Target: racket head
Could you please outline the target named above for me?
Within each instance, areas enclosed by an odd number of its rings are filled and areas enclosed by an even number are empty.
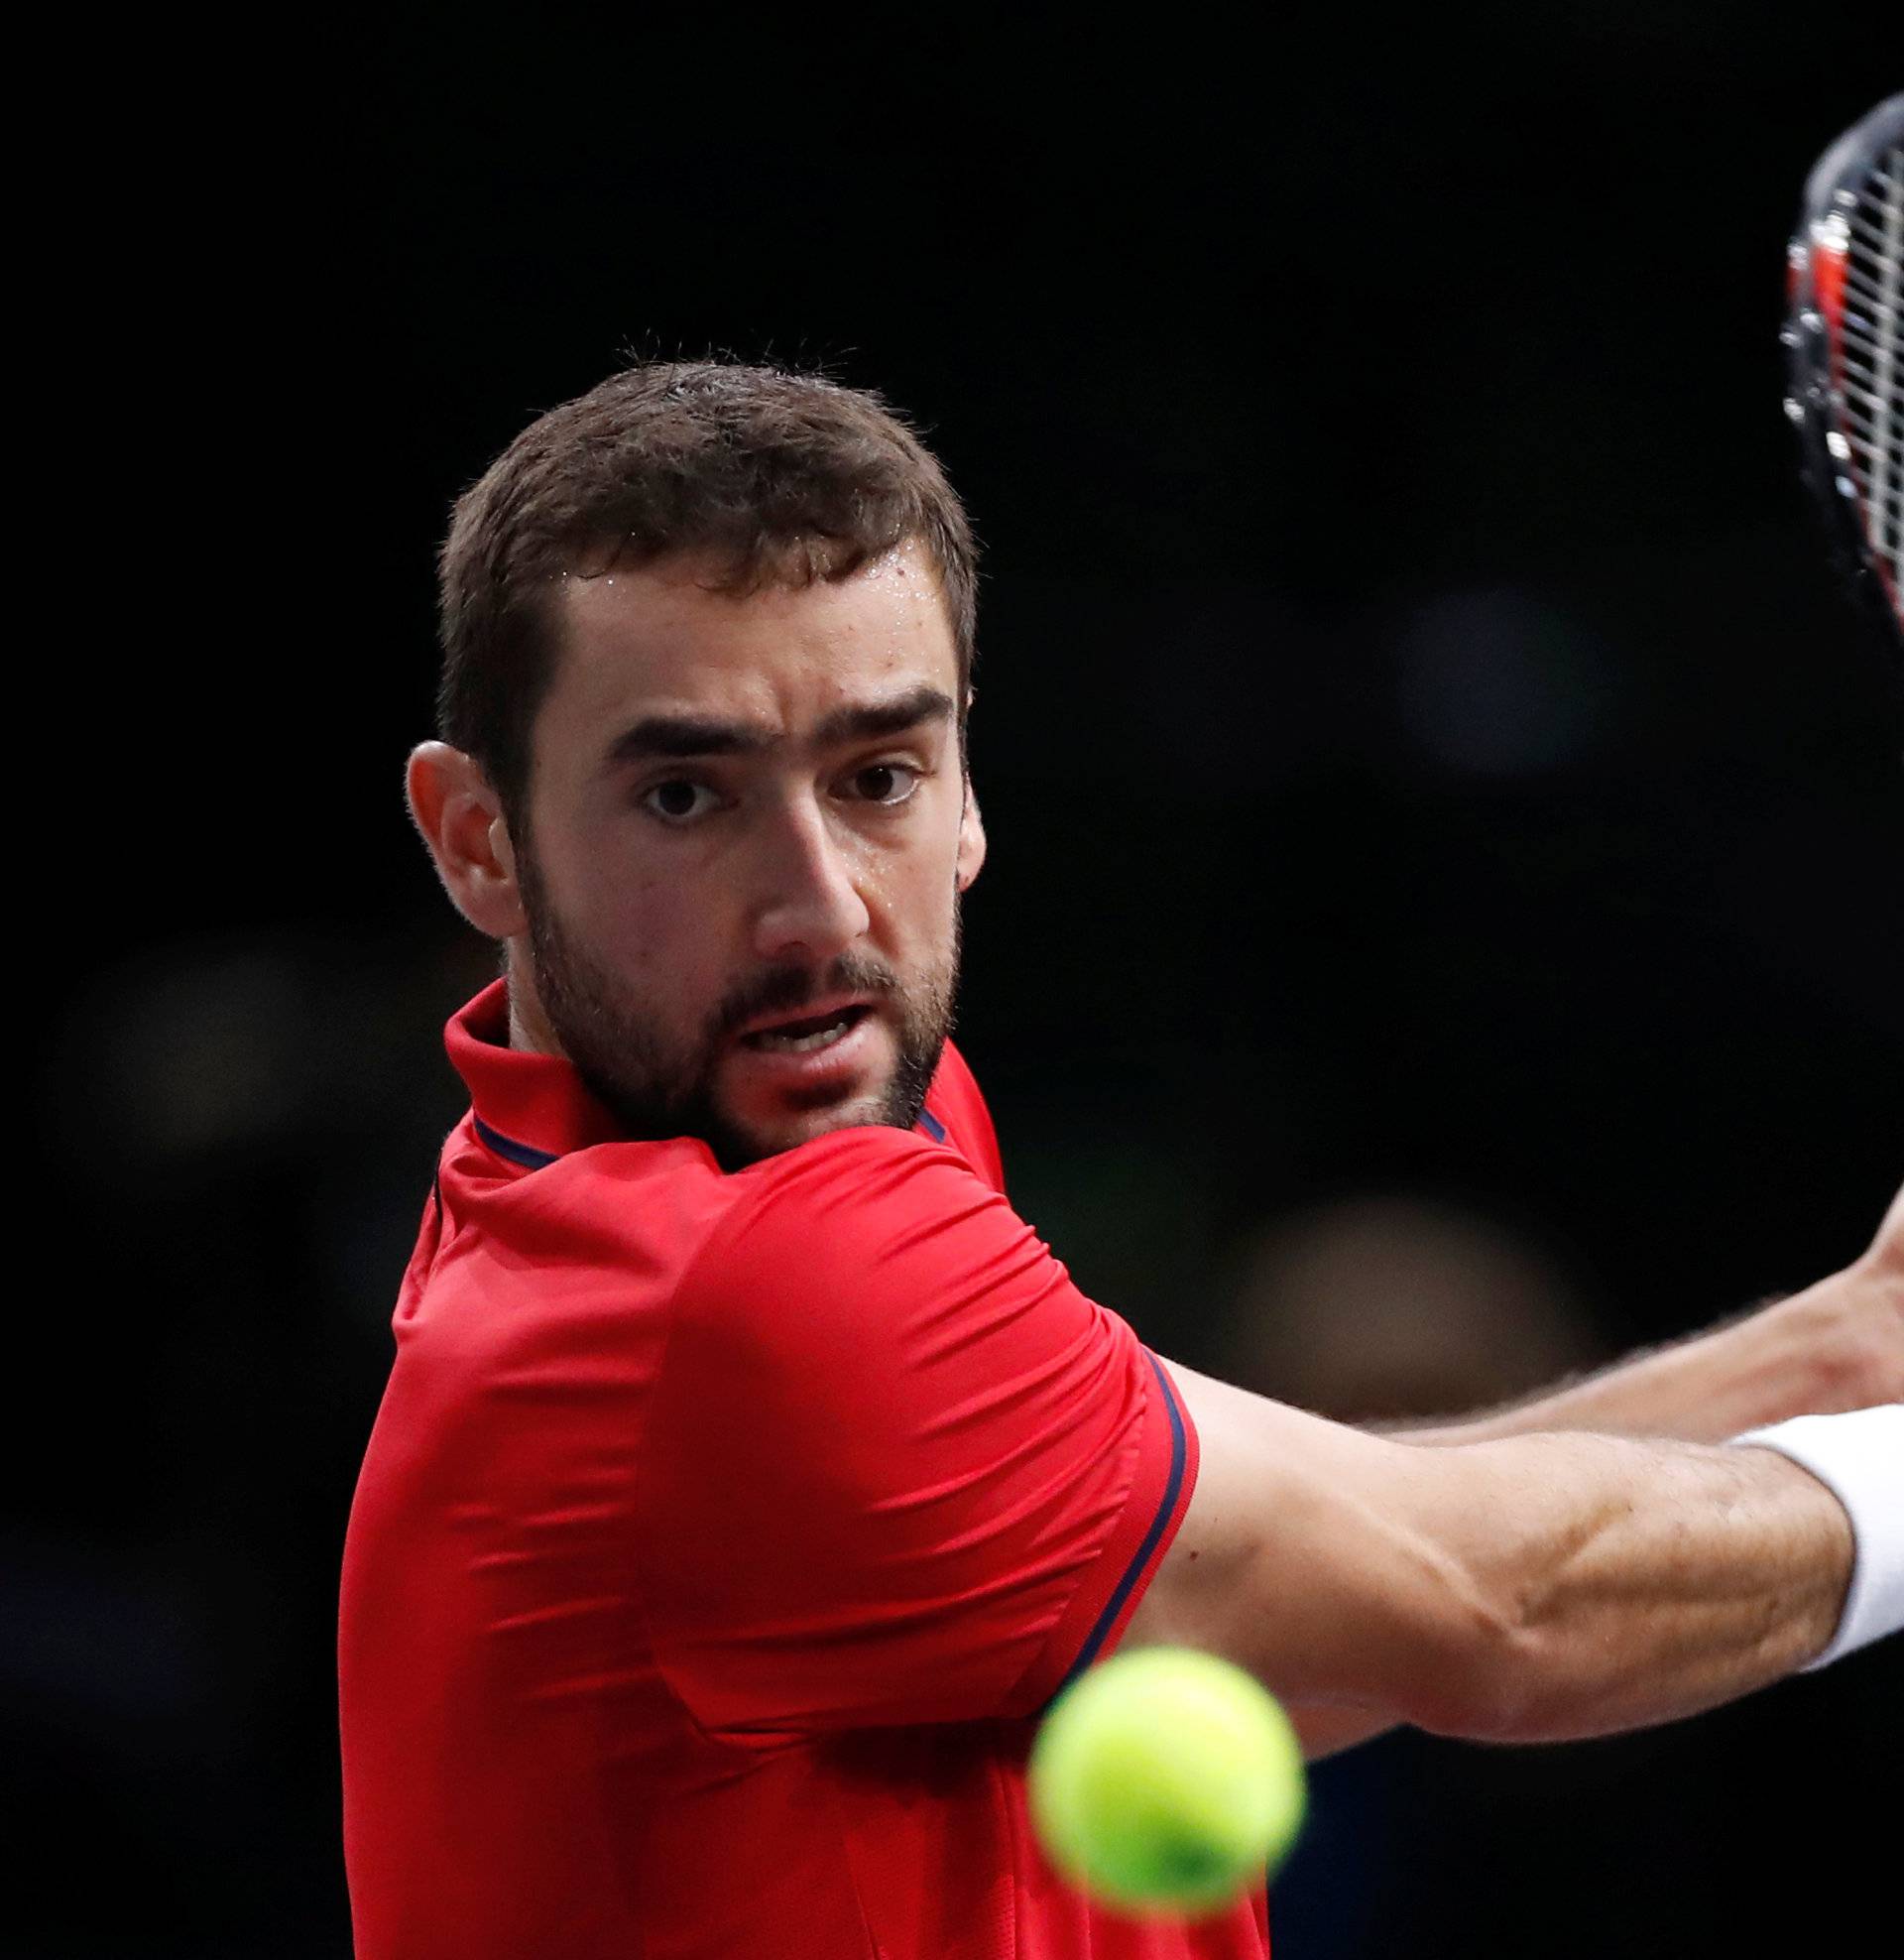
[[[1904,91],[1879,104],[1824,151],[1808,179],[1801,216],[1787,254],[1788,416],[1798,430],[1805,477],[1830,528],[1833,551],[1854,599],[1892,655],[1904,661]]]

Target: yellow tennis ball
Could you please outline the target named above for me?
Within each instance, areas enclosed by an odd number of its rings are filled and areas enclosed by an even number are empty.
[[[1124,1652],[1087,1670],[1055,1700],[1038,1731],[1028,1763],[1028,1794],[1034,1826],[1052,1863],[1084,1891],[1116,1909],[1191,1916],[1221,1909],[1282,1861],[1301,1826],[1307,1795],[1300,1745],[1281,1706],[1248,1672],[1214,1655],[1186,1648],[1157,1647]]]

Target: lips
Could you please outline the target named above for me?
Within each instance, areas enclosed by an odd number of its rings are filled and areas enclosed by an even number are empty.
[[[796,1055],[817,1053],[846,1039],[874,1011],[865,1001],[849,1000],[794,1015],[757,1021],[737,1037],[741,1046],[760,1052]]]

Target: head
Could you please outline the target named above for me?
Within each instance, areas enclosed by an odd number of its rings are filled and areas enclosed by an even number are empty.
[[[634,1137],[700,1136],[730,1168],[853,1123],[913,1124],[952,1020],[961,897],[983,863],[984,839],[964,763],[975,612],[975,551],[962,510],[929,452],[875,397],[808,376],[715,364],[654,364],[627,371],[533,423],[459,501],[441,558],[439,735],[410,759],[410,806],[454,903],[504,949],[516,1044],[566,1054]]]

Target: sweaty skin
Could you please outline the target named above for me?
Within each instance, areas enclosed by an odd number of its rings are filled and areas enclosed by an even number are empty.
[[[563,581],[561,653],[533,731],[526,835],[516,835],[477,765],[443,744],[424,744],[411,760],[411,804],[453,900],[478,928],[506,942],[516,1045],[568,1055],[623,1113],[701,1118],[732,1164],[855,1123],[911,1120],[894,1088],[903,1073],[921,1090],[949,1022],[957,969],[959,900],[984,863],[984,834],[963,767],[957,655],[935,571],[908,546],[839,582],[735,594],[715,588],[710,567],[689,558]],[[759,1023],[842,1007],[853,1025],[817,1052],[758,1041]]]
[[[1366,1436],[1170,1364],[1203,1441],[1203,1471],[1185,1523],[1130,1624],[1130,1641],[1191,1641],[1244,1663],[1281,1692],[1311,1758],[1350,1748],[1401,1721],[1514,1742],[1606,1733],[1697,1712],[1803,1666],[1832,1637],[1849,1580],[1850,1523],[1825,1485],[1772,1451],[1703,1446],[1791,1416],[1904,1402],[1904,1191],[1899,1192],[1862,1255],[1800,1292],[1684,1343],[1638,1356],[1522,1406],[1400,1436]]]
[[[1825,1485],[1774,1452],[1562,1432],[1435,1448],[1369,1435],[1171,1366],[1198,1428],[1203,1461],[1187,1518],[1131,1621],[1127,1639],[1194,1644],[1239,1662],[1290,1701],[1360,1709],[1371,1730],[1400,1719],[1437,1733],[1500,1741],[1546,1741],[1602,1734],[1677,1719],[1763,1686],[1814,1658],[1831,1638],[1850,1579],[1853,1540],[1844,1511]]]

